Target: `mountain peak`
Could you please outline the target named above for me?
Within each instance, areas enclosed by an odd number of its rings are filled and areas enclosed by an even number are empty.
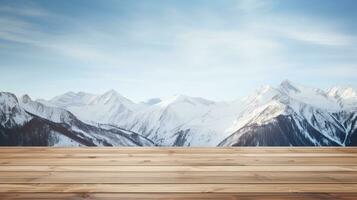
[[[257,93],[266,93],[268,91],[273,89],[273,87],[269,85],[262,85],[257,91]]]
[[[299,93],[300,91],[296,85],[290,81],[286,79],[287,80],[282,81],[279,87],[284,91],[290,93],[288,92],[292,91],[296,93]]]
[[[104,95],[107,94],[119,94],[116,90],[112,89],[109,90],[104,93]]]
[[[357,88],[356,88],[352,86],[336,86],[327,90],[328,97],[329,96],[336,98],[341,98],[346,99],[353,98],[357,98]]]
[[[109,90],[101,95],[99,96],[102,98],[104,98],[108,100],[113,99],[124,99],[129,100],[123,96],[116,91],[117,90],[112,89],[110,90]]]
[[[64,92],[63,96],[75,96],[76,94],[76,93],[72,91],[69,91],[65,93]]]
[[[13,94],[8,92],[0,92],[0,104],[4,104],[4,105],[8,102],[12,102],[12,104],[16,104],[18,103],[18,99],[17,99],[16,95]]]
[[[178,101],[187,99],[191,98],[189,96],[181,94],[176,94],[173,96],[172,97],[173,100]]]
[[[52,97],[52,100],[56,99],[65,98],[73,98],[87,96],[92,96],[95,94],[88,93],[81,91],[77,92],[69,91],[67,92],[62,94],[54,97],[53,99]]]
[[[4,127],[12,127],[20,125],[24,125],[23,124],[31,119],[31,116],[26,113],[25,110],[20,107],[17,97],[14,94],[6,92],[0,92],[0,119],[3,121],[0,121],[0,125]]]
[[[158,104],[162,106],[167,106],[172,104],[183,103],[188,103],[194,105],[202,104],[203,105],[207,105],[214,104],[214,102],[203,98],[197,97],[193,97],[185,95],[179,94],[173,96],[163,100]]]
[[[98,95],[82,92],[75,93],[75,92],[70,91],[60,95],[54,97],[48,101],[40,101],[43,103],[48,104],[53,106],[66,108],[70,106],[86,105],[87,104],[94,98]]]
[[[93,95],[93,94],[88,93],[80,91],[81,92],[79,92],[76,94],[80,96]]]
[[[124,105],[127,107],[131,107],[135,104],[132,101],[118,93],[116,90],[111,89],[111,90],[108,91],[98,96],[89,103],[92,105],[96,104],[113,105],[118,104]]]
[[[21,97],[21,102],[26,103],[31,102],[29,101],[33,101],[32,100],[28,94],[26,94]]]

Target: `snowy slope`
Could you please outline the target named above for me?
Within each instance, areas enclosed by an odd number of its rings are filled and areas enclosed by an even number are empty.
[[[284,140],[284,145],[351,145],[354,135],[354,118],[357,106],[356,89],[349,87],[334,87],[327,91],[294,83],[286,80],[276,87],[263,86],[245,99],[227,102],[214,102],[202,98],[179,95],[161,99],[152,99],[143,103],[135,103],[112,90],[100,95],[91,95],[82,100],[77,93],[70,93],[57,97],[45,103],[67,109],[80,119],[90,124],[105,124],[138,133],[148,138],[159,145],[170,146],[209,146],[238,144],[241,136],[247,137],[246,133],[254,136],[255,130],[260,130],[265,134],[269,133],[267,128],[280,130],[281,137],[290,138],[295,141]],[[269,135],[265,135],[264,141],[259,141],[258,135],[253,143],[247,139],[240,145],[270,145]],[[283,133],[282,122],[290,124],[289,128],[285,127]],[[75,102],[71,103],[74,98]]]
[[[30,120],[31,120],[32,117],[25,112],[19,105],[18,100],[15,95],[10,93],[4,92],[0,92],[0,124],[2,127],[9,128],[20,126],[21,126]]]
[[[185,95],[177,95],[163,100],[161,102],[141,110],[132,117],[119,123],[119,126],[141,133],[148,137],[160,145],[171,146],[214,146],[226,136],[221,132],[233,121],[238,109],[232,105],[234,104],[209,101],[201,98],[184,96]]]
[[[72,114],[64,109],[55,107],[47,106],[39,102],[35,101],[34,101],[27,95],[23,95],[25,96],[20,97],[19,102],[20,106],[26,110],[28,112],[57,123],[62,123],[71,124],[72,118],[75,118]]]
[[[337,86],[330,88],[327,92],[327,94],[328,96],[333,98],[338,101],[339,105],[344,109],[356,109],[357,107],[357,88],[350,86]]]
[[[96,95],[88,93],[82,92],[74,93],[76,92],[67,92],[67,93],[57,96],[48,101],[44,100],[38,100],[39,102],[44,103],[48,105],[60,107],[65,108],[73,106],[79,106],[88,104],[88,103],[96,97]]]
[[[47,106],[41,103],[33,101],[27,94],[21,97],[19,103],[15,95],[8,93],[0,93],[2,106],[0,112],[4,117],[0,118],[1,125],[0,128],[0,145],[29,145],[52,146],[151,146],[155,145],[151,141],[140,135],[120,129],[110,128],[112,129],[106,129],[84,123],[78,119],[70,112],[61,108]]]
[[[238,118],[235,126],[231,130],[236,130],[232,135],[219,144],[222,146],[228,146],[243,145],[247,146],[266,145],[286,145],[284,146],[311,145],[317,146],[326,145],[352,145],[348,142],[348,138],[355,131],[347,128],[355,122],[346,123],[345,117],[340,116],[342,112],[346,115],[354,114],[353,109],[346,109],[335,99],[322,90],[314,88],[302,86],[288,81],[283,81],[276,89],[272,88],[266,88],[260,91],[251,98],[246,99],[247,110],[244,112],[243,117]]]
[[[57,99],[67,99],[59,96],[46,103],[60,107],[66,105],[64,108],[70,111],[80,119],[92,124],[100,123],[101,124],[111,124],[143,135],[153,140],[156,144],[168,146],[214,146],[231,133],[224,130],[231,125],[240,108],[240,101],[228,102],[214,102],[200,98],[181,95],[177,95],[163,99],[156,99],[150,100],[146,103],[142,103],[136,104],[122,96],[115,91],[111,90],[101,95],[93,95],[96,97],[83,104],[76,104],[72,105],[68,102],[65,103],[61,100],[60,104],[56,103]]]
[[[24,108],[21,107],[17,98],[14,94],[4,92],[0,92],[0,145],[25,145],[23,146],[32,145],[42,145],[46,146],[48,145],[52,146],[61,143],[65,146],[70,143],[74,146],[79,146],[79,143],[78,143],[64,135],[55,127],[51,123],[47,123],[47,121],[32,115],[26,112]],[[67,142],[63,142],[64,139]]]
[[[340,109],[342,109],[341,108],[335,99],[329,97],[326,92],[320,89],[316,88],[303,86],[295,83],[293,83],[287,80],[285,80],[279,85],[278,90],[285,94],[291,99],[299,103],[304,103],[317,108],[324,109],[330,111],[336,111]]]
[[[142,107],[142,105],[138,105],[129,100],[113,90],[110,90],[101,95],[94,95],[82,92],[76,93],[67,93],[56,97],[47,102],[43,101],[44,104],[50,105],[58,107],[63,108],[71,112],[85,122],[90,123],[116,124],[123,119],[130,117],[139,107]]]

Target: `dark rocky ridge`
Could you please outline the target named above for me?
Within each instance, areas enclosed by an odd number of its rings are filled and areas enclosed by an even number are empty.
[[[322,133],[317,130],[305,119],[300,119],[295,115],[279,115],[270,122],[262,125],[252,124],[245,126],[237,131],[220,143],[219,146],[341,146],[339,143],[327,137]],[[344,146],[357,146],[357,129],[351,130],[347,133],[340,131],[339,127],[329,124],[329,128],[334,129],[338,135],[347,137],[341,139],[345,141]],[[348,118],[342,124],[357,124],[357,119],[354,113],[348,115]],[[347,113],[335,113],[333,115],[343,117],[340,115]],[[302,129],[298,127],[304,127]]]

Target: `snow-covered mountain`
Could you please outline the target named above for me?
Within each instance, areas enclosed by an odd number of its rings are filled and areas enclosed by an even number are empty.
[[[15,95],[8,93],[0,93],[0,111],[1,115],[0,138],[0,145],[16,145],[57,146],[154,146],[153,142],[138,134],[115,127],[95,126],[84,123],[77,119],[73,114],[66,110],[61,108],[47,106],[39,102],[34,101],[27,95],[22,96],[19,102]]]
[[[331,95],[331,93],[318,89],[294,84],[288,81],[284,81],[276,88],[267,87],[259,91],[250,98],[246,99],[245,110],[243,116],[237,119],[239,125],[235,127],[235,132],[219,144],[221,146],[265,146],[269,145],[282,146],[336,146],[357,145],[356,140],[357,132],[356,109],[350,104],[341,103],[340,96]]]
[[[66,107],[63,107],[63,100],[59,105],[56,99],[65,99],[59,96],[47,102],[47,104],[54,105],[67,109],[83,120],[90,123],[101,123],[114,125],[129,130],[139,133],[149,138],[159,145],[170,146],[215,146],[232,132],[222,133],[232,122],[236,116],[239,102],[215,102],[196,97],[192,97],[181,95],[177,95],[164,99],[160,99],[149,100],[148,103],[135,103],[123,97],[114,91],[110,91],[101,95],[97,95],[90,101],[85,104],[79,104],[68,106],[70,103],[65,103]],[[65,93],[64,97],[68,96]]]
[[[45,104],[52,106],[55,106],[65,108],[73,106],[79,106],[88,104],[88,103],[96,97],[96,95],[88,93],[82,92],[74,93],[76,92],[67,92],[67,93],[57,96],[53,98],[49,101],[43,100],[36,100],[38,101]]]
[[[357,88],[349,86],[345,87],[341,87],[338,86],[330,88],[327,92],[327,95],[334,98],[338,101],[341,108],[346,109],[354,109],[354,111],[357,107]]]
[[[15,95],[10,93],[5,92],[1,92],[0,95],[0,123],[1,127],[8,128],[13,128],[18,127],[23,125],[32,119],[32,117],[28,114],[20,107],[17,99]]]
[[[115,125],[119,123],[124,119],[130,117],[133,113],[143,106],[143,105],[136,104],[130,100],[124,97],[114,90],[110,90],[101,95],[95,95],[87,93],[81,92],[76,93],[70,92],[56,97],[48,101],[41,100],[42,103],[48,105],[65,109],[73,113],[77,116],[82,120],[88,123],[94,123],[111,124]]]
[[[182,95],[178,95],[165,99],[158,103],[144,108],[131,117],[119,124],[122,127],[141,133],[145,136],[153,140],[160,145],[171,146],[215,146],[229,133],[225,133],[225,129],[230,126],[231,123],[238,112],[239,106],[233,103],[215,102],[195,97],[190,97]]]
[[[69,130],[86,135],[93,140],[94,145],[116,145],[120,146],[135,145],[149,146],[155,144],[162,146],[262,146],[282,145],[287,146],[316,146],[325,145],[344,146],[357,145],[357,90],[352,87],[336,87],[326,90],[305,86],[288,81],[284,81],[276,87],[268,86],[262,87],[244,99],[224,102],[216,102],[197,97],[178,95],[162,99],[155,98],[144,102],[136,103],[126,98],[113,90],[98,95],[81,92],[69,92],[47,101],[43,100],[32,101],[28,96],[23,96],[18,104],[8,100],[2,104],[1,123],[11,127],[17,124],[21,126],[33,118],[38,117],[54,123],[64,125]],[[18,112],[11,114],[10,110]],[[15,105],[16,109],[12,109]]]

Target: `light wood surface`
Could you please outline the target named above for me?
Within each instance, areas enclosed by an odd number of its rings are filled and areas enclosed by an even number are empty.
[[[357,199],[357,148],[338,148],[334,147],[318,148],[284,148],[280,147],[246,148],[239,147],[235,148],[82,148],[0,147],[0,199],[126,199]]]

